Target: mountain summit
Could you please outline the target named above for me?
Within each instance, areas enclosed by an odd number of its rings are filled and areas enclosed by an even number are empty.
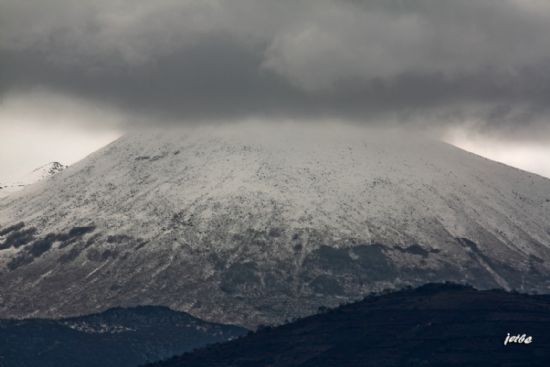
[[[4,197],[14,192],[21,190],[25,187],[32,184],[48,178],[54,176],[69,167],[58,162],[51,162],[35,169],[31,172],[24,175],[9,183],[0,183],[0,198]]]
[[[206,320],[250,326],[277,322],[316,311],[319,306],[333,306],[382,289],[440,281],[466,282],[480,288],[499,288],[543,292],[550,291],[550,180],[479,157],[441,142],[351,127],[242,124],[192,128],[176,132],[145,132],[128,134],[61,173],[0,201],[0,317],[42,317],[80,315],[112,307],[149,304],[166,305]]]

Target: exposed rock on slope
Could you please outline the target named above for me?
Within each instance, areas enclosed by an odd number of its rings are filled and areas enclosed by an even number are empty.
[[[499,164],[439,142],[368,131],[353,127],[252,126],[246,124],[212,128],[200,128],[174,133],[146,133],[127,135],[56,176],[0,201],[0,316],[62,316],[87,313],[115,306],[158,304],[185,311],[207,320],[251,326],[279,321],[313,312],[321,305],[332,306],[384,288],[444,280],[465,281],[482,288],[499,287],[542,292],[550,291],[550,180]]]

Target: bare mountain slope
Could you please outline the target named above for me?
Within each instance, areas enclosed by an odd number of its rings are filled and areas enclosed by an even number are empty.
[[[0,316],[64,316],[88,313],[112,307],[142,304],[166,305],[207,320],[251,326],[311,313],[321,305],[332,306],[384,288],[442,280],[465,281],[481,288],[498,287],[545,292],[550,291],[550,180],[478,157],[443,143],[363,130],[355,127],[254,126],[243,124],[166,133],[144,133],[127,135],[50,179],[0,201]]]

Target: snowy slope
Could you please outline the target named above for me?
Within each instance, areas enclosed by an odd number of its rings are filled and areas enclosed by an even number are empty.
[[[11,181],[7,182],[0,182],[0,198],[4,197],[14,192],[20,191],[25,187],[32,184],[37,182],[48,178],[62,171],[68,167],[58,162],[51,162],[49,163],[37,168],[31,172],[23,176]]]
[[[147,132],[125,136],[58,175],[0,200],[0,288],[0,316],[63,316],[87,313],[111,307],[144,304],[166,305],[208,320],[252,326],[314,312],[321,305],[332,306],[384,288],[444,280],[465,281],[482,288],[499,287],[548,292],[550,287],[550,180],[472,155],[444,143],[365,130],[355,127],[273,125],[258,127],[249,123],[222,127],[205,127],[169,133]]]

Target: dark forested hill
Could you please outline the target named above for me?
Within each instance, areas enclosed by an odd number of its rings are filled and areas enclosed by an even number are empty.
[[[505,292],[500,290],[480,291],[467,287],[445,284],[441,285],[429,285],[416,289],[389,294],[369,297],[362,301],[344,306],[276,328],[265,328],[251,335],[223,344],[216,345],[154,365],[165,367],[260,367],[264,366],[277,367],[299,366],[303,367],[436,366],[550,366],[550,296],[532,296]],[[507,333],[531,336],[531,344],[504,343]]]
[[[243,334],[247,331],[238,327],[208,323],[181,312],[176,312],[164,307],[139,307],[126,309],[122,308],[112,309],[102,313],[93,315],[59,320],[0,320],[0,367],[117,367],[134,366],[163,359],[212,343],[225,341]]]

